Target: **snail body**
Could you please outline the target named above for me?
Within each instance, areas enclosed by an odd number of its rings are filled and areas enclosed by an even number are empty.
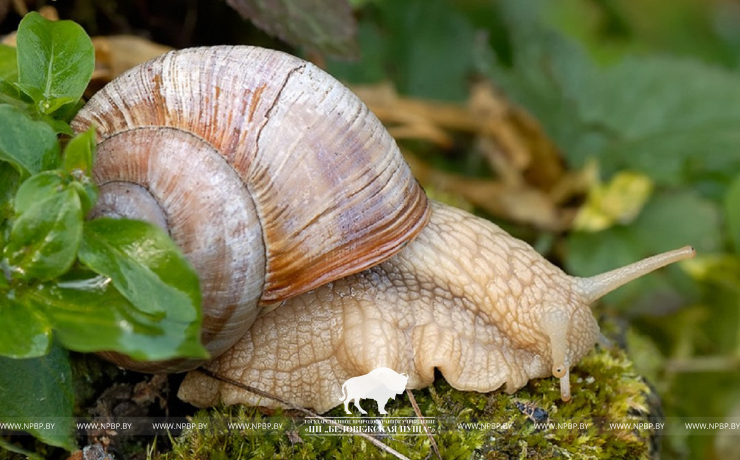
[[[395,256],[377,266],[333,282],[281,303],[280,307],[260,315],[246,334],[229,352],[204,366],[210,371],[258,388],[301,406],[325,412],[338,404],[342,383],[352,377],[365,374],[381,366],[409,375],[407,389],[422,388],[432,383],[437,368],[449,384],[460,390],[487,392],[500,388],[511,394],[532,380],[552,375],[560,379],[561,399],[570,400],[569,370],[592,349],[599,336],[599,327],[589,307],[592,301],[620,285],[658,267],[693,254],[693,249],[688,247],[660,255],[594,278],[573,278],[536,253],[527,243],[512,237],[492,223],[455,208],[432,202],[432,217],[419,235]],[[179,389],[180,398],[202,408],[220,403],[275,406],[271,401],[196,371],[188,374]]]
[[[562,399],[571,398],[567,373],[595,344],[600,330],[588,306],[607,292],[654,269],[693,255],[692,247],[672,251],[593,278],[572,278],[492,223],[428,199],[411,174],[390,135],[360,101],[341,84],[311,64],[280,52],[248,47],[214,47],[175,51],[130,70],[93,97],[72,123],[77,131],[95,124],[100,138],[94,176],[102,196],[92,214],[146,219],[166,229],[199,273],[204,299],[203,342],[216,359],[206,364],[211,371],[254,386],[295,404],[324,411],[336,406],[343,381],[384,366],[409,375],[408,388],[430,385],[437,367],[452,386],[464,390],[491,391],[501,387],[512,393],[535,377],[560,377]],[[240,403],[271,405],[268,401],[198,373],[190,373],[181,386],[180,397],[198,406]],[[117,364],[138,370],[164,372],[183,370],[202,364],[197,362],[137,363],[120,355],[106,355]]]

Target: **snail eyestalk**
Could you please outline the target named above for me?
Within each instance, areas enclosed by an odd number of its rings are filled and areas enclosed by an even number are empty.
[[[542,328],[547,335],[550,341],[552,353],[552,375],[560,379],[561,389],[561,397],[563,401],[568,401],[571,397],[569,379],[568,346],[568,336],[570,325],[570,319],[566,316],[562,310],[550,310],[543,315]]]
[[[566,402],[571,400],[571,394],[569,378],[569,371],[566,367],[565,375],[560,379],[561,399]]]
[[[589,303],[593,302],[614,290],[629,282],[653,271],[676,262],[694,257],[696,253],[695,249],[691,246],[686,246],[682,248],[666,252],[602,274],[587,278],[575,278],[576,285],[585,300]]]

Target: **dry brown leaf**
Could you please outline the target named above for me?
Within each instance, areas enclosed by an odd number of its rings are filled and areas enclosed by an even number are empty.
[[[106,36],[96,37],[92,39],[95,49],[96,67],[92,78],[99,83],[106,83],[132,67],[172,50],[170,47],[155,43],[147,39],[131,35],[119,35],[117,36]]]
[[[414,175],[426,187],[432,190],[438,190],[460,196],[491,215],[499,216],[514,221],[553,231],[562,231],[566,221],[548,195],[543,192],[525,185],[513,185],[491,179],[475,179],[434,169],[414,155],[405,151],[404,156],[411,167]]]
[[[38,11],[39,14],[46,19],[52,21],[59,21],[59,16],[58,12],[55,7],[51,6],[42,6]]]
[[[392,85],[387,82],[375,85],[353,86],[353,90],[386,125],[397,140],[411,138],[429,141],[442,148],[449,148],[452,144],[452,131],[489,138],[499,146],[499,150],[513,170],[520,171],[527,181],[547,191],[557,183],[564,171],[561,159],[557,149],[547,137],[534,119],[524,112],[508,103],[489,82],[482,81],[472,86],[467,106],[448,103],[425,101],[399,96]],[[491,161],[492,167],[495,171],[501,162]]]
[[[303,46],[322,54],[343,59],[356,59],[359,55],[360,50],[356,39],[357,25],[351,6],[347,0],[226,0],[226,2],[242,16],[269,34],[295,46]]]
[[[1,44],[13,47],[17,46],[16,45],[16,32],[12,32],[7,35],[3,36],[1,41],[0,39]]]
[[[427,141],[444,150],[452,146],[454,138],[460,134],[472,135],[476,152],[486,159],[497,180],[471,178],[432,169],[416,157],[407,156],[417,177],[427,188],[457,195],[493,215],[551,230],[563,230],[575,214],[573,209],[559,209],[558,205],[571,197],[574,190],[564,188],[560,183],[569,179],[557,149],[547,137],[534,119],[521,110],[513,106],[488,82],[473,84],[467,105],[425,101],[399,96],[390,83],[368,86],[356,86],[352,88],[387,127],[396,139],[413,139]]]

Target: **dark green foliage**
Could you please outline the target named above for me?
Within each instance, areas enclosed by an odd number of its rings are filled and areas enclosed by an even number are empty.
[[[93,44],[80,26],[70,21],[51,22],[32,12],[23,19],[17,34],[18,51],[0,47],[0,212],[0,344],[0,422],[41,423],[53,419],[48,429],[25,428],[43,442],[68,449],[73,449],[72,381],[65,347],[80,351],[113,350],[131,354],[136,359],[164,359],[174,357],[207,357],[199,340],[200,316],[200,294],[196,274],[163,230],[142,222],[120,220],[87,222],[83,220],[97,200],[98,191],[90,176],[94,158],[95,132],[91,130],[70,139],[58,140],[57,133],[72,134],[68,122],[80,106],[80,99],[94,68]],[[31,454],[3,439],[0,445],[12,450]]]

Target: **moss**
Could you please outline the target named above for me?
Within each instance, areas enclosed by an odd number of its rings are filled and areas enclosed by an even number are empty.
[[[455,391],[440,377],[431,388],[413,392],[424,416],[435,418],[429,423],[440,432],[434,436],[443,459],[614,459],[648,459],[654,457],[654,433],[647,428],[616,430],[611,423],[647,423],[659,411],[650,404],[656,400],[649,387],[635,371],[623,351],[597,348],[571,372],[573,399],[569,402],[560,401],[559,383],[555,378],[535,380],[512,396],[497,391],[487,394]],[[173,450],[154,459],[218,459],[247,458],[251,459],[390,458],[394,458],[358,436],[311,435],[308,431],[311,424],[303,417],[286,411],[268,412],[246,407],[230,407],[199,411],[192,421],[206,424],[208,429],[188,431],[173,441]],[[410,458],[434,458],[428,436],[407,434],[386,434],[378,437],[382,442]],[[409,398],[405,395],[387,404],[388,417],[415,417]],[[230,423],[280,423],[277,429],[227,429]],[[345,417],[344,410],[341,406],[324,415],[328,417]],[[365,405],[370,417],[379,417],[371,408],[375,404],[368,400]],[[549,428],[544,427],[539,423],[550,423]]]

